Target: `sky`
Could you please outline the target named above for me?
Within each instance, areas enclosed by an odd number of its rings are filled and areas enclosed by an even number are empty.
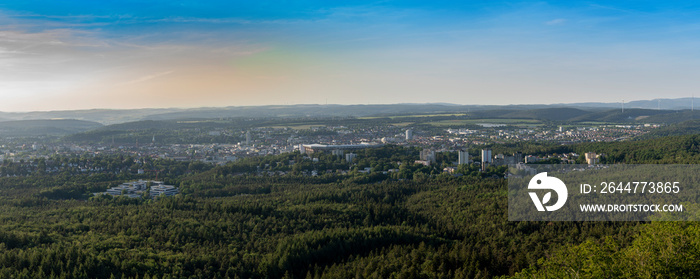
[[[700,86],[700,4],[680,1],[294,1],[241,1],[161,0],[109,1],[24,0],[0,4],[0,111],[40,111],[103,108],[114,109],[137,108],[250,106],[255,105],[439,103],[498,105],[596,102],[691,97]]]

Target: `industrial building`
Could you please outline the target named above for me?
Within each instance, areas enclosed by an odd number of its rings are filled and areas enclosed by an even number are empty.
[[[163,196],[172,196],[178,194],[178,188],[175,187],[171,185],[166,185],[161,184],[157,185],[151,186],[150,193],[150,195],[154,197]]]
[[[169,185],[165,185],[163,181],[149,181],[139,180],[137,181],[127,182],[114,187],[107,189],[105,192],[95,193],[92,194],[97,195],[105,194],[115,196],[124,196],[132,198],[136,198],[143,197],[143,194],[148,191],[151,196],[162,196],[160,195],[171,196],[176,194],[179,192],[177,188],[173,186]],[[149,182],[151,184],[150,191],[148,186]]]
[[[147,189],[147,185],[148,181],[140,180],[136,181],[123,183],[118,186],[108,189],[103,193],[94,193],[97,194],[108,194],[114,196],[125,196],[133,198],[141,197],[143,192]]]

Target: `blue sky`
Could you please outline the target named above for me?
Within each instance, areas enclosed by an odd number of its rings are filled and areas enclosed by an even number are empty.
[[[463,104],[512,104],[631,100],[690,96],[700,85],[696,76],[700,69],[700,6],[692,2],[644,1],[558,1],[245,1],[13,1],[0,4],[0,99],[0,111],[15,111],[108,108],[179,107],[317,103],[363,104],[371,103],[444,102]]]

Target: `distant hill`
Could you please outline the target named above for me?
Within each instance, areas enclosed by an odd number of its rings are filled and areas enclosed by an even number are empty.
[[[467,111],[470,107],[458,105],[430,104],[392,104],[388,105],[304,105],[282,106],[262,106],[190,109],[179,111],[149,115],[143,119],[146,120],[200,119],[243,117],[331,117],[337,116],[341,117],[356,116],[354,117],[385,115],[417,114],[424,113],[450,113]]]
[[[532,119],[552,121],[585,122],[644,123],[661,123],[665,124],[676,123],[696,119],[700,119],[700,112],[668,110],[642,109],[628,108],[623,113],[621,109],[585,109],[564,107],[562,108],[513,109],[501,109],[481,110],[468,114],[474,118],[501,118]]]
[[[140,120],[147,116],[152,114],[169,112],[181,110],[175,108],[171,109],[101,109],[79,110],[51,111],[23,112],[0,112],[0,117],[4,120],[30,120],[53,119],[70,119],[97,122],[104,124],[111,124],[128,122]]]
[[[511,109],[501,109],[498,108],[494,109],[488,109],[471,112],[468,115],[473,118],[507,118],[503,116],[505,115],[517,112],[519,110]]]
[[[679,98],[677,99],[665,99],[643,100],[633,101],[626,104],[625,105],[626,108],[643,108],[647,109],[676,110],[690,110],[692,106],[690,104],[694,102],[693,98]]]
[[[98,128],[104,126],[101,124],[96,122],[70,119],[58,119],[54,120],[20,120],[0,122],[0,136],[7,137],[41,136],[46,135],[64,135],[76,133]]]
[[[688,135],[695,134],[700,134],[700,119],[698,120],[692,120],[674,124],[673,125],[665,126],[636,138],[641,140],[646,139],[658,138],[670,136]]]
[[[664,114],[660,114],[648,117],[649,118],[642,120],[649,123],[661,123],[666,124],[679,123],[687,121],[697,120],[700,119],[700,111],[695,111],[685,110],[683,111],[674,111]]]
[[[573,108],[543,108],[545,109],[522,110],[509,113],[502,116],[508,118],[528,118],[541,120],[562,121],[569,121],[572,119],[586,115],[591,114],[591,112],[589,111]]]
[[[643,109],[666,110],[682,110],[691,109],[691,105],[694,101],[693,98],[678,98],[676,99],[660,98],[658,99],[629,101],[624,104],[625,110],[637,108]],[[622,101],[618,102],[610,103],[597,102],[575,103],[552,104],[552,106],[562,106],[586,108],[611,108],[622,109]]]
[[[621,109],[621,103],[595,103],[545,104],[523,105],[463,105],[439,103],[413,104],[328,105],[308,104],[281,106],[232,106],[228,107],[137,109],[105,109],[29,112],[0,112],[0,120],[72,119],[99,122],[106,125],[145,120],[215,119],[222,118],[311,117],[350,117],[453,113],[466,113],[474,117],[492,118],[497,117],[523,118],[559,121],[574,121],[578,119],[587,119],[584,121],[622,121],[626,122],[642,117],[682,110],[690,110],[691,98],[630,101],[625,104],[625,114],[614,115],[614,113],[600,112],[605,110],[616,111]],[[597,112],[600,114],[585,115],[584,111]],[[606,117],[610,120],[600,120]],[[660,119],[657,121],[669,121]]]
[[[673,113],[676,111],[664,110],[636,109],[627,109],[623,112],[617,109],[595,112],[583,115],[570,119],[570,121],[575,121],[612,122],[635,122],[639,121],[644,122],[649,122],[648,118],[656,115]]]

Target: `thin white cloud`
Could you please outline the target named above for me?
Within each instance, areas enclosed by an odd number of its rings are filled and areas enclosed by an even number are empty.
[[[144,76],[125,82],[118,84],[119,85],[130,85],[143,82],[165,76],[170,74],[174,72],[174,70],[171,70],[167,71]]]
[[[104,47],[109,45],[103,41],[91,38],[93,34],[91,32],[68,29],[52,29],[39,32],[28,32],[13,30],[0,31],[0,47],[16,50],[23,50],[37,47],[38,46],[61,47]]]
[[[250,24],[254,22],[250,20],[241,19],[237,18],[207,18],[185,17],[167,17],[169,18],[149,19],[141,19],[135,18],[133,23],[144,23],[148,22],[153,23],[163,22],[180,23],[201,23],[224,24]]]
[[[23,54],[24,52],[16,50],[10,50],[6,48],[2,47],[0,47],[0,57],[6,56],[8,55]]]
[[[270,50],[270,47],[258,46],[245,47],[241,46],[228,46],[224,47],[210,49],[211,53],[224,55],[231,56],[248,56],[257,54],[266,51]]]
[[[20,18],[36,18],[59,19],[85,19],[89,20],[96,19],[104,19],[109,18],[124,17],[119,15],[100,15],[90,14],[68,15],[50,15],[40,14],[29,12],[24,12],[8,10],[2,10],[0,13],[7,17]]]
[[[561,25],[565,23],[566,23],[567,20],[562,18],[558,18],[556,19],[555,19],[545,22],[546,25]]]

